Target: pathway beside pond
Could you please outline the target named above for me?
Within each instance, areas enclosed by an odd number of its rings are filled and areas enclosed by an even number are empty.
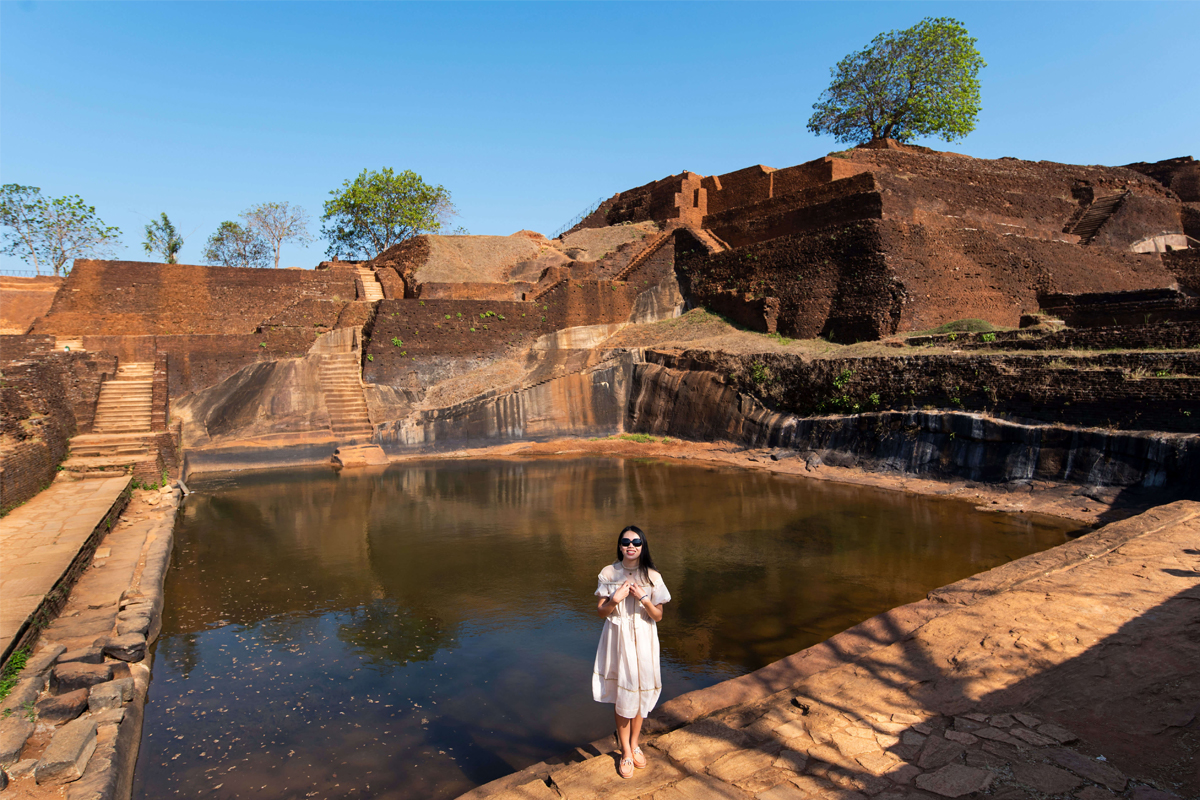
[[[877,616],[817,646],[754,673],[666,702],[647,724],[663,732],[646,738],[649,767],[626,781],[617,776],[611,737],[579,749],[575,764],[539,764],[468,793],[462,800],[584,800],[672,800],[722,798],[769,800],[928,800],[986,795],[997,800],[1029,800],[1051,796],[1081,800],[1157,800],[1200,796],[1200,630],[1200,502],[1178,501],[1113,524],[1053,550],[1031,556],[932,592],[928,599]]]
[[[48,488],[0,519],[0,594],[4,599],[0,613],[0,651],[6,655],[45,603],[59,603],[66,598],[54,593],[60,582],[70,583],[77,568],[86,567],[96,542],[114,522],[124,504],[124,494],[132,479],[128,476],[121,477],[72,481],[59,478]],[[48,609],[49,618],[58,609]]]

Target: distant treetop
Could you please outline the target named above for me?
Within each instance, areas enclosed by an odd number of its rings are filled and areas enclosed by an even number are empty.
[[[402,241],[424,233],[439,233],[456,213],[449,193],[444,187],[427,184],[420,175],[408,170],[396,174],[388,167],[378,172],[364,169],[353,181],[345,180],[341,188],[330,192],[331,198],[324,204],[322,235],[331,242],[326,253],[332,257],[352,260],[358,258],[370,259]]]
[[[888,137],[903,143],[917,136],[937,136],[949,142],[973,132],[980,107],[979,69],[986,66],[964,26],[954,18],[926,18],[909,29],[878,34],[869,47],[843,58],[831,72],[834,80],[817,101],[807,127],[812,133],[833,135],[840,143],[859,143]]]

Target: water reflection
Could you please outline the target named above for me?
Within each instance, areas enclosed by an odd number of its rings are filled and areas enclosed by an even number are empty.
[[[1063,541],[1070,525],[1048,518],[980,514],[960,503],[716,467],[616,459],[545,459],[405,464],[374,472],[291,471],[198,478],[181,516],[137,779],[136,796],[445,798],[609,731],[612,711],[590,700],[590,669],[600,625],[592,610],[596,572],[612,558],[616,530],[632,521],[645,528],[674,598],[661,628],[665,699],[757,668],[945,583]]]

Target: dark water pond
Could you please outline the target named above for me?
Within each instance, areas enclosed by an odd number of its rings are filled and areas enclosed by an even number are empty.
[[[373,798],[451,798],[477,785],[612,731],[611,707],[591,702],[589,675],[602,622],[594,613],[595,574],[613,559],[615,535],[628,522],[643,526],[674,599],[660,625],[665,700],[763,666],[936,587],[1064,541],[1072,525],[1055,518],[978,513],[969,504],[704,465],[616,459],[545,459],[410,463],[371,473],[318,470],[217,475],[196,479],[180,516],[135,785],[136,797]]]

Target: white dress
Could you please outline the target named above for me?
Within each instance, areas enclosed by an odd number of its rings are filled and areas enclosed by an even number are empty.
[[[615,703],[615,713],[624,718],[646,717],[655,706],[661,691],[660,653],[656,622],[646,613],[643,605],[630,593],[605,620],[595,659],[593,679],[593,695],[596,702]],[[635,578],[636,572],[628,572],[618,561],[599,572],[596,597],[609,597],[629,578]],[[671,597],[660,575],[655,571],[651,576],[650,598],[653,605],[668,603]]]

